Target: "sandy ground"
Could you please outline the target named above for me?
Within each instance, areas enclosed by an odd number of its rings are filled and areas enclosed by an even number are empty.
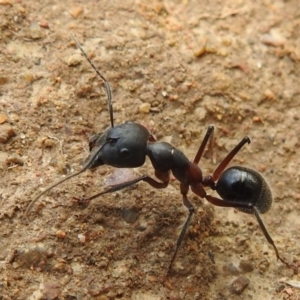
[[[298,153],[300,130],[299,119],[300,97],[300,0],[226,1],[98,1],[94,0],[78,1],[26,1],[0,0],[0,7],[0,143],[1,182],[0,241],[0,299],[131,299],[135,300],[184,299],[300,299],[298,268],[299,264],[300,160]],[[50,184],[81,168],[82,164],[89,153],[88,138],[110,126],[109,117],[103,84],[83,57],[69,36],[75,34],[86,51],[111,84],[116,125],[130,120],[143,124],[160,140],[168,141],[193,159],[208,125],[213,123],[216,128],[214,147],[201,161],[202,173],[209,175],[226,154],[247,134],[253,142],[241,150],[232,164],[245,166],[258,170],[270,184],[274,197],[274,206],[262,218],[282,257],[297,268],[289,268],[277,260],[273,250],[264,237],[254,217],[230,208],[217,208],[189,192],[189,198],[197,209],[170,275],[165,274],[187,212],[182,203],[178,182],[174,178],[165,190],[156,190],[145,183],[95,199],[87,207],[79,204],[77,200],[95,194],[117,180],[125,181],[132,176],[144,174],[155,175],[149,161],[140,169],[123,171],[107,166],[86,172],[54,189],[37,202],[26,221],[24,213],[32,198]]]

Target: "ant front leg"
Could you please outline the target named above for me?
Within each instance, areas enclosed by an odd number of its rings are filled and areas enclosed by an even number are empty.
[[[167,187],[169,183],[170,179],[170,172],[165,172],[155,171],[155,176],[163,182],[159,182],[147,175],[144,175],[135,179],[120,184],[114,185],[108,188],[103,191],[88,198],[87,198],[80,201],[89,202],[94,199],[105,194],[112,193],[134,185],[141,181],[143,181],[147,183],[151,186],[157,189],[162,189]]]

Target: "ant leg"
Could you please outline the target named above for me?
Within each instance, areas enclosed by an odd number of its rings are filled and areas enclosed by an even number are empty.
[[[296,266],[290,264],[280,257],[279,252],[273,240],[269,234],[262,220],[258,211],[254,206],[253,208],[253,212],[256,218],[263,233],[265,237],[269,244],[271,244],[275,252],[276,256],[277,259],[279,260],[288,267],[290,268],[297,269]]]
[[[212,178],[213,181],[217,181],[217,180],[223,172],[224,170],[230,162],[234,157],[241,149],[246,143],[250,144],[251,141],[249,137],[246,136],[232,149],[219,165],[215,170],[213,173]]]
[[[211,124],[208,128],[203,140],[201,144],[195,157],[193,162],[196,164],[198,164],[202,156],[206,146],[208,142],[208,141],[212,139],[214,130],[214,126],[212,125]]]
[[[183,197],[183,202],[184,206],[188,209],[189,213],[189,214],[185,222],[178,239],[176,245],[175,251],[170,262],[167,274],[169,274],[172,267],[174,261],[177,255],[179,249],[181,245],[187,230],[190,222],[195,210],[191,202],[188,200],[187,195],[187,194],[189,187],[188,185],[184,184],[181,183],[180,186],[181,193]]]
[[[90,201],[96,198],[105,194],[115,192],[131,186],[141,181],[147,182],[148,184],[157,189],[162,189],[167,187],[169,183],[170,179],[170,172],[163,172],[155,171],[155,176],[163,182],[159,182],[150,177],[146,175],[142,176],[130,181],[125,182],[120,184],[114,185],[107,189],[101,192],[83,200],[84,201]]]
[[[236,202],[225,200],[220,199],[206,194],[205,198],[211,203],[216,206],[222,207],[243,208],[250,209],[255,216],[260,227],[265,237],[268,242],[273,248],[275,252],[276,256],[277,259],[287,266],[293,269],[297,269],[297,267],[286,262],[279,254],[279,252],[273,240],[269,234],[262,220],[258,211],[255,206],[251,203],[240,202]],[[195,192],[194,190],[193,188],[193,192]]]

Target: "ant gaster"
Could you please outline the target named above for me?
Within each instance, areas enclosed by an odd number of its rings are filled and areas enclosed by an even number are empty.
[[[235,166],[225,169],[230,162],[246,143],[250,143],[249,137],[244,137],[226,156],[210,176],[203,176],[201,170],[198,165],[205,149],[213,134],[214,127],[210,125],[193,161],[189,160],[182,152],[167,142],[157,142],[148,130],[140,124],[129,122],[114,126],[111,90],[109,84],[84,51],[76,38],[71,35],[77,46],[93,68],[103,81],[108,99],[111,127],[102,134],[93,136],[90,142],[90,154],[86,160],[82,169],[78,172],[72,174],[47,188],[31,201],[25,213],[27,216],[35,202],[48,191],[65,181],[87,170],[106,165],[118,168],[133,168],[143,166],[147,155],[149,157],[155,171],[155,175],[160,181],[145,175],[118,185],[114,185],[95,195],[86,199],[88,201],[105,194],[117,191],[143,181],[157,189],[162,189],[168,187],[171,171],[180,184],[180,189],[184,206],[188,209],[189,213],[176,244],[174,253],[169,264],[168,272],[170,271],[194,213],[194,207],[187,197],[189,188],[198,196],[205,199],[214,205],[222,207],[231,207],[250,214],[254,214],[265,237],[274,249],[277,258],[283,263],[290,266],[280,255],[274,242],[268,232],[261,219],[260,214],[266,213],[272,205],[272,195],[269,187],[264,178],[254,170],[239,166]],[[204,186],[214,190],[219,194],[220,198],[209,195],[205,192]]]

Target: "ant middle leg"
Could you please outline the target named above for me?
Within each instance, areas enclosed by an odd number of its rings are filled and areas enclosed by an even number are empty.
[[[174,262],[177,255],[179,249],[185,236],[186,232],[188,228],[193,215],[195,211],[194,207],[190,201],[188,200],[187,195],[189,189],[189,185],[183,184],[181,182],[180,186],[180,190],[183,198],[183,202],[184,206],[188,209],[189,213],[187,218],[184,224],[180,234],[177,240],[175,250],[171,259],[168,269],[167,274],[169,274],[171,270],[173,263]]]

